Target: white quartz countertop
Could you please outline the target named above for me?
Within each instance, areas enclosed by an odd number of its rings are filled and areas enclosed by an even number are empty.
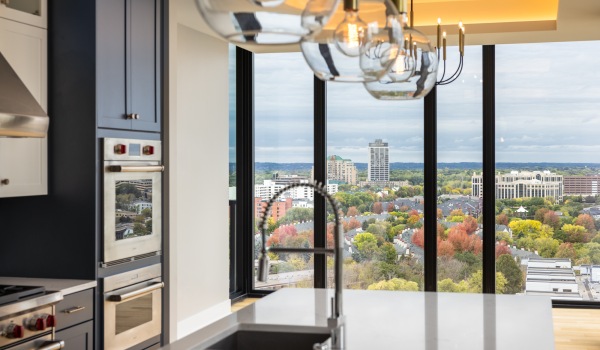
[[[12,285],[35,286],[41,286],[45,287],[47,291],[60,291],[64,296],[88,289],[93,288],[97,286],[97,282],[92,280],[83,280],[61,279],[30,278],[15,277],[0,277],[0,285]]]
[[[498,350],[541,349],[554,350],[553,324],[550,298],[529,296],[406,292],[344,290],[343,296],[343,313],[346,318],[346,349],[353,350],[378,349],[443,350],[449,349]],[[231,333],[236,329],[257,329],[269,325],[275,325],[282,331],[300,331],[304,328],[326,327],[332,290],[312,289],[282,289],[233,314],[226,317],[162,349],[169,350],[203,349],[223,337],[223,333]]]

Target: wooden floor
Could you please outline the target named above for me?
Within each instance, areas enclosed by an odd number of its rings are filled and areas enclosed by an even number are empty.
[[[556,350],[600,350],[600,310],[584,309],[553,309],[554,332],[555,340]],[[251,298],[247,298],[232,305],[232,312],[236,312],[260,299]]]

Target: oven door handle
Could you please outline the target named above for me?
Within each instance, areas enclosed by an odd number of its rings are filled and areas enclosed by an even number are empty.
[[[62,341],[57,341],[47,342],[43,345],[37,350],[59,350],[64,348],[65,346],[65,342],[61,340]]]
[[[126,172],[163,172],[165,168],[163,165],[153,166],[129,166],[114,165],[106,167],[109,172],[125,173]]]
[[[160,289],[164,287],[164,282],[158,282],[131,292],[120,294],[110,295],[108,298],[109,301],[116,302],[120,302],[132,299],[140,296],[154,291]]]

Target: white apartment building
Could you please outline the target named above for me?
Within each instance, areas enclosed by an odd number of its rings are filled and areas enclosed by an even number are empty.
[[[273,180],[264,180],[262,185],[255,185],[255,198],[261,198],[264,200],[268,200],[272,198],[276,193],[288,185],[279,183]],[[296,187],[289,190],[282,194],[280,198],[304,199],[313,200],[314,198],[314,192],[312,188],[307,186],[302,186],[300,187]],[[331,184],[327,183],[327,189],[328,193],[333,194],[338,192],[338,184]]]
[[[357,169],[353,162],[349,159],[344,159],[341,157],[336,155],[332,155],[327,158],[327,180],[334,180],[344,182],[351,185],[357,185]],[[314,179],[314,166],[311,170],[311,178]]]
[[[374,143],[370,143],[368,148],[369,152],[368,175],[367,180],[370,182],[385,182],[389,181],[389,175],[390,171],[389,164],[389,150],[388,143],[381,140],[383,139],[376,139]]]
[[[572,268],[570,259],[565,259],[553,258],[549,259],[539,258],[530,258],[528,262],[526,280],[525,294],[530,295],[547,295],[555,299],[572,299],[581,300],[582,298],[579,292],[579,286],[577,282],[575,274]]]
[[[563,181],[563,176],[547,171],[540,171],[526,172],[512,171],[509,173],[496,175],[495,182],[496,186],[495,193],[496,199],[530,198],[535,197],[553,197],[557,202],[562,202],[564,190]],[[474,173],[472,179],[472,196],[483,197],[483,175]]]

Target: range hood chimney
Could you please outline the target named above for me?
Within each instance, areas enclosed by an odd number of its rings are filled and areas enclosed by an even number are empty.
[[[0,52],[0,137],[26,137],[41,138],[45,137],[48,129],[49,119],[46,113],[15,72]]]

